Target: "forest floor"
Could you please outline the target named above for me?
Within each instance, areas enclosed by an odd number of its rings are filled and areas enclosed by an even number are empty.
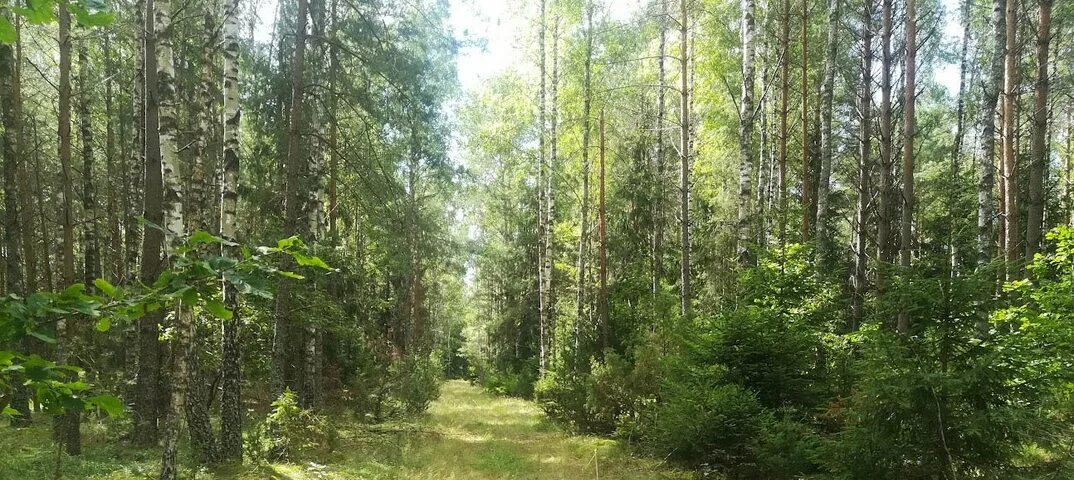
[[[432,404],[427,414],[411,422],[394,422],[370,426],[340,418],[329,418],[341,436],[335,449],[316,456],[316,460],[291,463],[251,463],[236,471],[183,473],[183,478],[251,480],[421,479],[426,480],[473,479],[688,479],[689,474],[675,470],[654,459],[636,457],[615,440],[590,436],[569,435],[550,423],[536,404],[525,400],[493,396],[466,382],[457,380],[444,383],[440,398]],[[107,425],[88,421],[83,427],[85,451],[79,458],[63,457],[64,478],[91,479],[154,479],[160,451],[133,449],[109,433]],[[54,478],[56,455],[49,439],[48,421],[42,418],[31,428],[16,431],[3,425],[0,430],[0,480],[26,480]]]

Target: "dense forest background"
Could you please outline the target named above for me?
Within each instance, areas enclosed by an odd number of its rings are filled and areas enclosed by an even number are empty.
[[[447,378],[465,378],[497,394],[532,398],[565,430],[616,439],[634,454],[662,458],[707,478],[1069,478],[1074,471],[1074,45],[1065,37],[1074,15],[1069,2],[1013,0],[700,0],[627,2],[576,0],[510,1],[516,59],[462,86],[458,69],[481,69],[465,51],[498,48],[455,28],[448,1],[290,0],[262,3],[237,0],[0,0],[0,107],[3,189],[0,325],[0,410],[10,419],[11,447],[55,445],[26,463],[0,464],[0,475],[61,476],[65,459],[80,468],[84,435],[159,459],[151,470],[117,478],[176,478],[186,468],[224,472],[237,465],[305,459],[363,432],[399,431],[393,422],[421,418]],[[480,16],[482,2],[460,4]]]

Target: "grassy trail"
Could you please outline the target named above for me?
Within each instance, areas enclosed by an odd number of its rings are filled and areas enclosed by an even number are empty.
[[[220,471],[200,470],[189,456],[191,449],[184,446],[180,479],[187,480],[361,480],[564,479],[684,479],[690,476],[662,465],[658,460],[633,457],[616,441],[590,436],[570,435],[550,424],[538,406],[531,401],[493,396],[464,381],[448,381],[443,385],[440,399],[432,404],[427,414],[415,420],[369,425],[355,421],[345,413],[328,417],[340,436],[335,448],[299,461],[268,463],[248,462],[240,468]],[[106,420],[89,420],[83,425],[84,453],[78,457],[62,456],[63,479],[122,480],[156,480],[160,452],[156,449],[136,449],[116,437]],[[0,480],[33,480],[54,478],[56,454],[49,437],[49,419],[40,416],[31,428],[15,430],[0,422]]]
[[[616,441],[594,437],[568,435],[547,423],[544,415],[534,403],[524,400],[492,396],[462,381],[449,381],[443,386],[441,398],[432,405],[424,425],[433,433],[432,437],[414,445],[402,478],[423,479],[640,479],[683,478],[683,475],[661,468],[655,460],[630,457]]]

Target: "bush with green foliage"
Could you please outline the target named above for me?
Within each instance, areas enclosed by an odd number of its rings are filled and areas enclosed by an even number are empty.
[[[272,409],[254,431],[254,441],[247,444],[248,452],[252,458],[275,461],[301,458],[315,451],[332,451],[338,445],[338,435],[325,416],[315,414],[299,405],[299,398],[293,391],[287,389],[271,404]]]

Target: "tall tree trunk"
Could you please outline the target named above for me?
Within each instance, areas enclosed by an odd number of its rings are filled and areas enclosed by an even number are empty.
[[[586,266],[589,224],[589,188],[590,166],[589,156],[590,138],[591,104],[591,72],[593,45],[593,6],[591,1],[587,1],[585,6],[586,24],[585,40],[586,44],[586,50],[584,64],[583,93],[582,134],[582,147],[581,151],[582,161],[582,186],[580,214],[578,254],[577,291],[576,318],[574,324],[574,342],[576,361],[580,361],[580,351],[581,327],[585,318],[587,299],[588,278]]]
[[[668,0],[660,0],[661,11],[659,25],[660,34],[658,58],[657,113],[655,128],[656,140],[656,150],[654,154],[655,172],[655,180],[654,199],[652,207],[652,221],[653,225],[652,242],[652,257],[653,267],[651,283],[651,288],[655,299],[661,288],[664,272],[663,258],[666,198],[667,172],[666,174],[664,125],[666,116],[666,68]]]
[[[555,195],[555,178],[558,160],[558,140],[557,136],[558,118],[559,49],[559,16],[556,12],[553,17],[551,97],[550,112],[550,153],[548,161],[548,171],[545,188],[546,207],[545,218],[546,222],[545,229],[543,274],[546,281],[546,291],[547,303],[545,307],[546,325],[546,337],[545,342],[547,350],[546,369],[554,359],[554,346],[556,330],[555,320],[556,316],[555,310],[554,277],[553,267],[554,263]],[[557,2],[553,2],[554,10]]]
[[[305,220],[302,216],[306,199],[304,193],[308,168],[302,153],[302,133],[305,85],[304,78],[309,2],[305,0],[298,0],[298,7],[293,58],[291,65],[291,101],[287,139],[287,153],[285,169],[285,189],[284,193],[285,209],[284,229],[287,236],[304,233]],[[294,339],[290,338],[295,327],[292,315],[292,280],[285,278],[280,278],[276,297],[275,332],[273,343],[273,357],[275,382],[274,391],[280,394],[286,387],[299,392],[298,375],[293,359]],[[284,259],[284,268],[290,268],[294,262]]]
[[[1038,0],[1039,13],[1037,39],[1037,72],[1031,142],[1031,161],[1029,171],[1029,203],[1027,211],[1026,262],[1032,261],[1040,246],[1045,205],[1044,194],[1044,182],[1048,165],[1048,117],[1049,77],[1048,64],[1051,33],[1051,20],[1052,0]]]
[[[71,285],[78,282],[75,272],[75,254],[74,247],[75,227],[73,199],[73,173],[71,165],[71,19],[64,2],[58,7],[59,39],[58,155],[60,160],[62,180],[62,229],[63,233],[62,268],[64,285]],[[81,454],[80,415],[77,411],[69,411],[54,420],[54,437],[62,445],[69,455]],[[69,363],[77,334],[67,318],[62,318],[57,321],[57,342],[56,361],[60,364]]]
[[[606,176],[605,171],[605,155],[606,151],[605,132],[605,118],[603,108],[600,113],[599,126],[600,131],[599,146],[599,192],[598,225],[600,274],[599,279],[600,294],[598,304],[600,327],[600,349],[599,356],[603,359],[605,350],[610,348],[608,282],[607,233],[607,217],[605,187]]]
[[[308,155],[308,196],[306,203],[309,241],[315,244],[323,240],[324,223],[324,195],[326,186],[324,172],[324,155],[325,151],[322,130],[324,112],[321,106],[325,103],[317,98],[324,89],[318,89],[311,93],[311,97],[315,98],[309,122],[313,134],[310,139]],[[305,408],[314,408],[320,405],[320,381],[321,364],[318,345],[323,334],[314,322],[305,324],[303,385],[301,396]],[[326,12],[324,0],[313,0],[310,4],[310,15],[312,22],[312,35],[310,47],[315,60],[309,64],[316,79],[324,75],[323,66],[326,60],[325,37]],[[412,310],[420,307],[420,303],[412,304]],[[415,323],[420,327],[421,321]],[[420,288],[420,272],[418,277]]]
[[[116,71],[110,33],[105,33],[103,41],[102,54],[104,58],[105,72],[105,85],[104,107],[106,120],[105,149],[107,197],[106,202],[106,219],[108,226],[108,264],[106,276],[114,282],[122,282],[124,277],[125,261],[121,230],[121,213],[118,198],[120,173],[117,169],[115,141],[116,137],[115,133],[116,113],[114,109],[114,79],[116,75]]]
[[[977,266],[981,267],[990,261],[993,245],[993,235],[995,211],[993,203],[993,190],[995,182],[995,141],[997,104],[1004,71],[1004,55],[1006,44],[1006,0],[993,0],[993,10],[991,19],[992,31],[992,49],[991,68],[983,87],[982,97],[981,132],[982,148],[978,179],[978,218],[977,241]]]
[[[144,153],[141,160],[144,166],[143,216],[148,223],[161,226],[164,222],[163,209],[163,187],[159,125],[159,93],[156,50],[157,36],[155,29],[155,0],[145,0],[143,59],[144,80],[143,84],[144,118]],[[144,316],[138,322],[139,357],[135,408],[135,441],[144,445],[154,445],[159,437],[159,420],[161,413],[162,394],[160,390],[162,349],[159,340],[159,325],[163,320],[163,312],[155,312]],[[143,228],[140,279],[145,284],[153,283],[162,271],[162,249],[165,235],[159,228]]]
[[[832,134],[833,101],[838,43],[838,31],[841,20],[840,0],[828,0],[827,31],[823,78],[821,85],[820,102],[820,170],[817,185],[817,213],[815,227],[815,236],[820,260],[826,263],[830,255],[831,246],[828,231],[829,200],[832,164],[832,158],[835,152]]]
[[[232,242],[238,241],[237,203],[240,167],[240,148],[241,106],[239,100],[239,58],[240,0],[226,0],[223,21],[223,90],[224,94],[223,115],[223,159],[220,199],[220,231],[222,237]],[[241,313],[237,292],[222,281],[224,302],[232,313],[232,318],[223,321],[222,346],[222,365],[221,430],[220,439],[221,455],[224,460],[242,462],[242,433],[243,409],[241,399],[241,350],[239,330]],[[225,247],[232,256],[239,253],[235,247]]]
[[[540,1],[539,46],[539,95],[538,114],[539,136],[539,153],[537,166],[538,220],[538,237],[537,241],[538,255],[538,315],[539,345],[539,368],[541,376],[547,371],[549,351],[547,337],[549,302],[545,264],[548,251],[547,244],[548,238],[546,234],[549,220],[546,216],[546,197],[545,182],[549,174],[547,166],[546,95],[546,58],[547,0]]]
[[[956,126],[951,165],[950,180],[953,186],[948,193],[948,226],[949,230],[948,239],[949,271],[952,277],[958,274],[959,257],[956,233],[958,229],[956,212],[961,189],[961,162],[965,133],[966,113],[965,109],[966,83],[969,64],[969,47],[971,39],[971,23],[970,0],[963,0],[961,10],[963,26],[962,42],[960,54],[960,76],[956,107]]]
[[[903,146],[902,197],[902,212],[900,226],[900,266],[905,271],[911,266],[912,254],[911,250],[913,241],[912,232],[913,213],[916,203],[914,187],[914,140],[916,133],[916,79],[917,41],[916,0],[906,0],[905,25],[905,96],[903,108],[904,117],[903,124],[904,131]],[[911,318],[903,301],[896,327],[900,333],[908,334]]]
[[[682,318],[688,321],[692,318],[691,307],[692,301],[691,282],[692,278],[690,256],[691,245],[690,236],[690,187],[691,149],[692,145],[691,134],[690,97],[689,31],[688,0],[680,0],[680,7],[680,85],[681,93],[680,116],[680,214],[681,240],[681,276],[680,281]]]
[[[754,93],[754,40],[755,6],[754,0],[742,0],[741,36],[742,52],[742,73],[743,79],[739,121],[739,189],[737,235],[737,257],[740,265],[749,265],[752,261],[749,247],[750,231],[751,176],[754,162],[753,155],[753,136],[755,112],[753,93]]]
[[[808,114],[808,25],[808,0],[802,0],[801,45],[801,104],[802,152],[801,163],[802,173],[801,177],[802,187],[802,213],[801,236],[803,242],[809,241],[812,229],[811,224],[811,175],[809,145],[810,141],[810,134]]]
[[[192,111],[196,124],[193,141],[193,156],[187,193],[184,199],[184,220],[187,231],[211,231],[208,220],[211,209],[208,195],[210,182],[206,166],[210,155],[209,146],[212,130],[215,125],[216,104],[213,76],[217,38],[216,2],[212,1],[203,6],[201,11],[203,42],[200,49],[200,75]],[[189,377],[184,411],[190,434],[191,444],[196,449],[198,462],[209,465],[214,465],[220,462],[219,447],[210,420],[206,398],[207,386],[205,376],[200,367],[199,348],[189,348],[187,355]],[[190,331],[195,345],[201,345],[207,340],[196,324],[192,325]]]
[[[1018,263],[1021,259],[1018,249],[1021,238],[1018,199],[1018,188],[1016,148],[1017,114],[1017,89],[1020,81],[1018,67],[1019,58],[1018,20],[1018,0],[1008,0],[1006,7],[1006,45],[1004,67],[1003,109],[1002,113],[1003,127],[1002,135],[1003,171],[1002,178],[1003,184],[1004,228],[1004,251],[1008,277],[1013,278],[1020,269]]]
[[[788,112],[789,84],[789,59],[790,19],[790,0],[783,0],[783,13],[781,23],[780,48],[780,81],[779,132],[778,190],[777,194],[778,198],[779,220],[778,236],[781,251],[786,247],[787,201],[787,189],[786,184],[787,168]]]
[[[82,160],[82,190],[83,224],[83,282],[90,287],[96,278],[101,277],[101,266],[99,248],[96,191],[94,180],[95,157],[91,110],[92,92],[89,84],[91,71],[87,46],[82,45],[78,52],[79,68],[77,80],[79,103],[79,124]]]
[[[874,7],[873,0],[865,0],[862,21],[862,50],[861,89],[859,98],[861,117],[859,131],[858,192],[855,221],[853,253],[854,259],[852,314],[849,330],[854,331],[861,325],[864,315],[864,303],[868,280],[867,275],[867,247],[869,232],[869,216],[872,193],[870,187],[872,175],[872,143],[873,128],[872,124],[873,76],[873,25]]]
[[[175,70],[173,56],[173,45],[172,0],[157,0],[154,15],[154,29],[156,33],[157,86],[159,97],[159,134],[163,198],[164,228],[166,236],[164,247],[167,262],[171,262],[176,248],[185,236],[184,204],[181,187],[177,141],[178,127],[176,108]],[[190,384],[191,368],[189,360],[193,343],[193,306],[181,304],[176,307],[173,324],[174,335],[171,346],[170,377],[171,381],[170,398],[164,415],[162,440],[163,445],[160,480],[172,480],[178,476],[177,457],[182,420]]]
[[[877,229],[877,241],[878,257],[883,267],[893,262],[891,228],[893,211],[892,172],[894,163],[893,154],[892,89],[893,61],[892,46],[893,14],[893,0],[882,0],[882,28],[881,39],[882,47],[880,125],[880,160],[879,189],[877,193],[879,200],[879,211]],[[877,273],[877,287],[883,290],[885,283],[882,273]]]
[[[19,202],[20,197],[18,185],[20,177],[24,177],[24,171],[19,162],[22,152],[20,99],[21,95],[19,74],[13,45],[0,43],[0,121],[3,131],[0,141],[0,154],[2,169],[4,205],[3,226],[3,248],[6,252],[5,284],[2,291],[11,294],[29,295],[23,275],[23,263],[20,253],[26,253],[26,266],[33,263],[32,252],[22,252],[24,245],[20,245],[23,228]],[[16,386],[10,404],[18,413],[10,418],[13,427],[24,427],[30,425],[31,415],[29,401],[30,393],[27,388]],[[32,224],[25,224],[25,229],[32,232]],[[28,190],[29,185],[23,183],[22,191]]]

